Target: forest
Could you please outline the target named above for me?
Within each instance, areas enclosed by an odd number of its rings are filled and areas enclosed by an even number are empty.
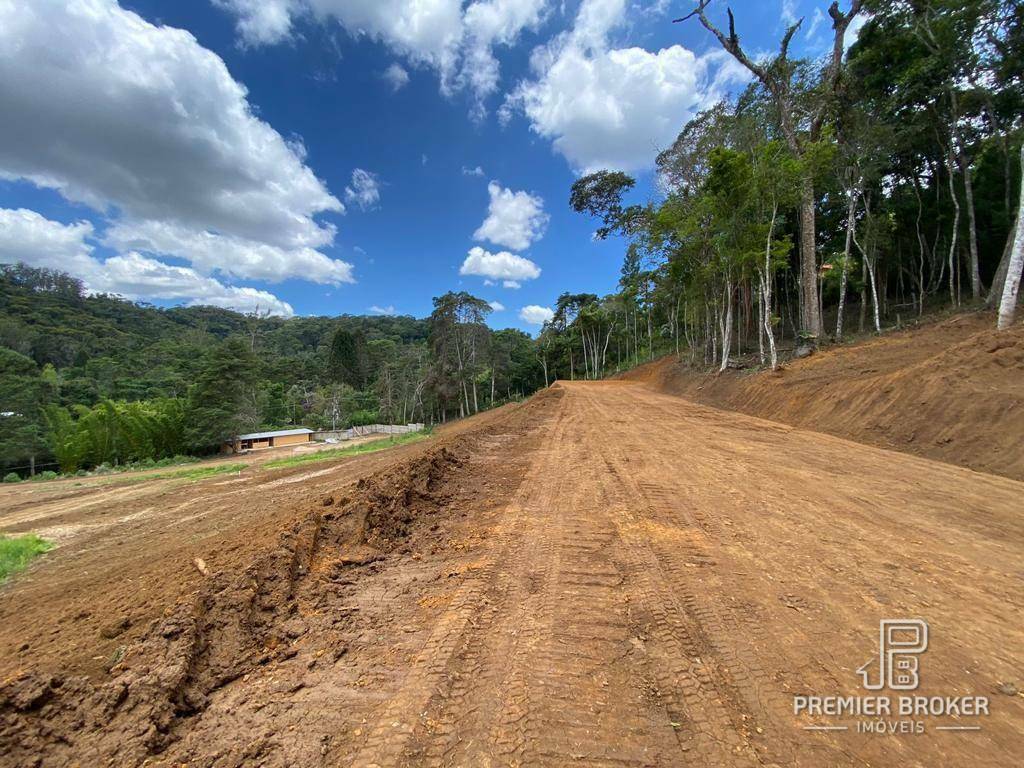
[[[637,180],[614,168],[582,176],[568,190],[570,207],[596,222],[595,238],[618,238],[625,250],[619,285],[608,295],[564,292],[536,340],[518,330],[490,330],[487,302],[462,292],[436,297],[431,317],[267,317],[208,307],[159,308],[86,292],[80,282],[62,273],[9,264],[0,271],[0,398],[3,406],[0,471],[27,474],[37,465],[72,470],[213,451],[227,434],[298,424],[325,429],[377,421],[438,423],[524,396],[559,378],[598,378],[669,352],[704,368],[778,367],[787,355],[811,355],[816,348],[916,321],[927,313],[992,308],[1006,326],[1018,302],[1024,234],[1019,228],[1024,100],[1024,6],[1003,0],[853,1],[845,12],[834,2],[829,11],[833,44],[821,60],[794,59],[788,51],[802,21],[787,29],[773,55],[759,56],[742,46],[731,10],[724,30],[707,15],[705,0],[678,23],[700,25],[749,75],[750,83],[737,97],[697,113],[655,159],[657,193],[637,201]],[[847,33],[857,17],[867,20],[847,50]]]
[[[329,430],[370,423],[440,422],[525,396],[543,383],[541,366],[529,336],[515,329],[492,331],[485,325],[490,305],[463,292],[438,297],[430,318],[362,316],[276,318],[209,307],[157,308],[106,295],[87,295],[80,281],[63,273],[19,265],[0,266],[0,392],[4,427],[0,440],[0,472],[27,475],[36,469],[71,471],[215,452],[223,439],[238,433],[297,425]]]
[[[1017,305],[1024,241],[1015,228],[1021,202],[1024,6],[999,0],[904,2],[855,0],[844,13],[835,2],[829,10],[834,44],[821,61],[791,59],[788,49],[802,22],[787,29],[774,55],[760,59],[741,45],[732,11],[723,30],[707,16],[704,0],[679,24],[700,24],[749,75],[751,83],[734,102],[721,102],[688,121],[673,144],[656,156],[659,198],[640,204],[626,204],[637,180],[616,170],[598,171],[575,181],[569,199],[574,210],[597,219],[596,237],[622,236],[628,244],[618,291],[605,297],[564,295],[540,341],[565,368],[600,377],[612,359],[651,357],[667,343],[694,363],[726,369],[741,355],[756,355],[757,364],[777,368],[782,344],[800,356],[858,333],[882,331],[934,311],[999,307],[1001,327],[1008,324]],[[843,54],[847,30],[857,14],[867,19],[850,49]]]

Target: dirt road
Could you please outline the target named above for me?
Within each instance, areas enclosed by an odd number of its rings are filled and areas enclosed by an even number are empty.
[[[187,609],[159,623],[112,665],[108,679],[81,680],[44,668],[0,668],[0,765],[80,764],[427,766],[1001,766],[1018,764],[1024,742],[1024,690],[1024,483],[700,406],[626,382],[566,383],[431,446],[410,446],[381,479],[308,503],[310,518],[285,538],[282,551],[236,578],[225,566]],[[857,669],[877,656],[879,619],[924,618],[930,627],[929,648],[920,658],[920,696],[988,696],[990,715],[908,717],[923,734],[859,734],[860,717],[794,714],[794,695],[899,695],[861,689]],[[34,578],[59,584],[59,575],[41,571]]]

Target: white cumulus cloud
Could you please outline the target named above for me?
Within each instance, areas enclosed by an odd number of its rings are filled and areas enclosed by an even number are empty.
[[[243,312],[259,311],[287,317],[295,314],[291,305],[268,292],[254,288],[226,285],[215,279],[201,275],[191,268],[169,265],[136,253],[128,253],[107,259],[96,276],[86,280],[87,287],[97,292],[117,293],[131,299],[158,298],[173,300],[185,300],[190,305],[212,305]]]
[[[244,43],[251,45],[278,43],[292,37],[294,19],[303,16],[322,23],[336,22],[353,36],[366,36],[379,42],[416,65],[426,65],[438,71],[444,93],[468,87],[476,99],[475,114],[482,114],[482,100],[496,90],[499,80],[499,66],[494,54],[495,47],[513,45],[523,30],[537,28],[545,16],[550,0],[476,0],[467,4],[460,0],[262,0],[215,0],[216,4],[237,16],[237,30]]]
[[[110,0],[36,0],[31,3],[0,3],[0,114],[0,173],[59,190],[65,197],[102,211],[114,205],[130,218],[166,220],[197,229],[208,229],[286,247],[325,245],[333,240],[334,231],[313,221],[314,214],[343,208],[279,133],[252,114],[245,89],[231,77],[223,61],[183,30],[154,26]]]
[[[177,257],[188,260],[198,271],[208,274],[217,273],[241,278],[277,282],[291,277],[322,284],[355,283],[352,264],[336,259],[331,259],[315,249],[306,247],[286,249],[264,243],[191,229],[157,221],[117,222],[108,229],[103,239],[104,244],[118,251],[143,251],[151,254]]]
[[[506,122],[517,111],[524,112],[534,132],[550,140],[576,171],[587,172],[603,168],[634,170],[651,166],[658,150],[668,146],[695,111],[705,106],[733,79],[745,77],[730,67],[722,80],[716,69],[723,59],[713,53],[699,58],[679,44],[653,52],[638,47],[612,48],[608,40],[609,33],[624,21],[625,0],[583,0],[572,29],[535,50],[530,60],[535,79],[522,81],[508,97],[501,113]]]
[[[486,278],[485,285],[501,280],[506,288],[520,288],[520,281],[535,279],[541,275],[541,270],[534,262],[521,256],[504,251],[492,253],[478,246],[473,246],[459,269],[460,275],[472,275]]]
[[[82,273],[92,268],[95,262],[91,254],[95,248],[86,241],[93,238],[94,227],[89,221],[81,221],[67,225],[47,219],[35,211],[27,209],[0,209],[0,263],[23,262],[32,266],[62,270],[82,278]]]
[[[389,305],[384,307],[374,305],[369,307],[369,311],[373,314],[387,316],[393,316],[397,314],[397,311],[393,305]]]
[[[503,311],[506,309],[504,305],[497,301],[491,301],[487,303],[493,311],[498,312]]]
[[[520,319],[527,323],[540,326],[553,318],[554,312],[550,308],[537,305],[528,305],[521,308],[519,312]]]
[[[862,12],[851,21],[845,32],[843,42],[844,52],[858,40],[860,32],[869,19],[868,15]]]
[[[30,3],[0,3],[0,178],[21,179],[56,190],[69,201],[84,203],[111,220],[110,245],[181,257],[206,276],[215,273],[275,281],[295,277],[331,283],[351,282],[351,265],[331,259],[317,249],[333,244],[336,228],[315,218],[326,212],[343,213],[344,206],[306,164],[306,151],[299,137],[285,138],[253,113],[245,88],[233,79],[223,61],[184,30],[153,25],[111,0],[35,0]]]
[[[223,9],[234,12],[238,15],[237,29],[242,40],[247,45],[271,44],[283,40],[290,34],[292,23],[292,16],[298,5],[292,0],[212,0],[214,5]]]
[[[517,250],[523,250],[542,237],[550,218],[543,210],[543,199],[524,191],[514,191],[503,187],[493,180],[488,186],[489,199],[488,216],[472,236],[477,240],[485,241]]]
[[[89,292],[117,294],[130,299],[163,299],[184,301],[191,305],[206,304],[243,311],[268,310],[273,314],[288,316],[294,314],[292,307],[269,292],[249,287],[228,285],[188,267],[172,266],[133,252],[112,257],[103,262],[93,256],[94,247],[89,241],[93,236],[93,225],[86,221],[67,225],[47,219],[37,212],[26,209],[0,209],[0,263],[22,262],[31,266],[58,269],[81,279]]]

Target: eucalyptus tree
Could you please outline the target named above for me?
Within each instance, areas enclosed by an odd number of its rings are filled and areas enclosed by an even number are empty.
[[[997,328],[1003,330],[1007,328],[1012,324],[1017,306],[1020,284],[1024,267],[1024,226],[1020,226],[1024,218],[1024,182],[1022,181],[1018,210],[1017,223],[1015,230],[1013,243],[1008,262],[1008,268],[999,308]],[[1024,179],[1024,145],[1021,149],[1021,178]]]
[[[434,308],[429,320],[430,334],[429,339],[434,354],[437,371],[434,380],[440,391],[446,393],[451,389],[443,383],[453,378],[456,389],[461,393],[460,406],[460,416],[479,411],[479,401],[476,379],[486,358],[486,347],[490,336],[485,321],[492,309],[486,301],[464,292],[449,292],[433,300]]]
[[[762,331],[768,345],[768,358],[772,371],[778,367],[778,355],[774,327],[776,323],[773,308],[773,289],[775,274],[787,266],[792,243],[788,235],[778,236],[785,211],[790,210],[795,202],[794,190],[798,189],[796,182],[800,176],[800,165],[779,141],[769,140],[752,147],[750,151],[752,184],[750,188],[753,198],[755,220],[762,229],[763,256],[757,260],[755,268],[758,280],[760,313],[759,343]],[[761,359],[763,364],[764,355],[762,350]]]
[[[861,10],[862,0],[851,0],[849,11],[841,12],[838,2],[833,2],[828,9],[833,31],[831,50],[820,69],[815,70],[789,58],[789,47],[802,22],[802,18],[787,29],[780,43],[778,54],[766,61],[753,58],[743,48],[735,28],[735,20],[731,9],[727,9],[729,31],[723,32],[705,13],[712,0],[698,0],[698,5],[690,14],[674,21],[681,22],[696,17],[705,29],[712,33],[724,49],[749,71],[771,96],[776,107],[780,130],[793,156],[802,161],[809,160],[808,155],[823,138],[833,99],[844,72],[844,38],[851,22]],[[799,180],[801,325],[804,331],[816,338],[822,337],[823,330],[818,293],[818,270],[816,240],[816,206],[814,164],[806,161]]]
[[[1013,208],[1011,202],[1015,162],[1012,148],[1019,139],[1024,92],[1020,47],[1013,42],[1021,39],[1024,20],[1019,4],[1002,0],[864,0],[869,17],[850,53],[850,99],[871,109],[873,125],[888,127],[893,138],[889,173],[907,180],[917,208],[914,229],[918,258],[919,293],[926,294],[944,280],[952,303],[959,302],[960,252],[967,251],[966,273],[974,300],[981,298],[985,274],[994,275],[988,303],[994,303],[1003,283],[1012,237]],[[992,271],[986,269],[985,243],[1005,236],[1004,257]],[[1001,157],[999,172],[985,175],[985,155],[994,146]],[[936,226],[932,245],[927,244],[922,228],[930,220]],[[929,190],[934,198],[929,216],[922,199]],[[926,280],[923,267],[926,257],[931,265]]]

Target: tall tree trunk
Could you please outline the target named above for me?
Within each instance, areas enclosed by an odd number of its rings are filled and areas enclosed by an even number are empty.
[[[949,189],[954,207],[954,215],[948,259],[949,274],[948,281],[951,302],[955,305],[959,304],[956,289],[957,269],[955,256],[958,238],[958,231],[961,209],[956,195],[953,178],[954,174],[954,166],[952,158],[952,151],[947,152],[947,159],[946,163],[948,172]]]
[[[1015,235],[998,314],[997,329],[1003,330],[1009,327],[1013,323],[1021,280],[1024,269],[1024,227],[1020,224],[1024,219],[1024,183],[1022,183],[1018,208],[1017,223]],[[1021,147],[1021,155],[1022,178],[1024,178],[1024,146]]]
[[[969,232],[970,266],[970,273],[972,297],[977,302],[981,297],[982,288],[980,275],[979,258],[977,239],[975,208],[970,164],[962,154],[960,164],[964,178],[965,196],[968,210]]]
[[[875,272],[873,259],[866,257],[873,303],[873,320],[876,333],[881,333],[880,321],[879,299],[876,276]]]
[[[876,333],[881,333],[880,322],[880,318],[879,297],[874,263],[873,258],[869,253],[867,253],[857,240],[854,232],[853,241],[862,255],[862,259],[867,270],[868,281],[870,285],[873,308],[873,321]],[[869,242],[869,246],[874,252],[874,248]],[[869,214],[867,210],[867,202],[865,201],[866,212]]]
[[[720,371],[725,371],[728,365],[731,343],[733,319],[733,287],[730,279],[727,278],[725,294],[725,308],[724,319],[720,322],[722,346],[721,355]]]
[[[986,300],[986,307],[990,308],[995,308],[1001,298],[1008,271],[1010,258],[1016,235],[1017,223],[1015,220],[1010,229],[1004,246],[1004,250],[988,293]]]
[[[649,351],[648,359],[653,361],[653,343],[652,322],[650,301],[648,299],[647,320],[648,343]]]
[[[924,296],[927,290],[924,278],[924,273],[926,254],[926,242],[921,227],[921,221],[923,213],[923,209],[920,194],[918,177],[915,172],[913,176],[913,183],[917,205],[917,213],[915,221],[915,227],[918,244],[919,254],[918,281],[919,294],[918,297],[918,317],[923,315]]]
[[[761,291],[761,324],[768,341],[770,365],[773,372],[777,367],[777,352],[771,320],[772,291],[771,256],[771,248],[777,212],[777,205],[773,205],[773,209],[766,244],[764,269],[760,273]]]
[[[801,323],[804,331],[811,334],[817,339],[822,336],[822,324],[818,295],[815,223],[815,198],[812,178],[808,176],[801,181],[800,225]]]
[[[860,181],[859,181],[849,190],[848,211],[844,252],[841,272],[836,329],[835,337],[837,342],[842,340],[845,303],[848,279],[849,262],[855,226],[856,199]]]
[[[681,299],[681,294],[677,294],[676,306],[675,307],[673,327],[673,333],[675,344],[675,353],[678,358],[680,355],[679,326],[679,314]]]
[[[758,351],[760,364],[763,366],[765,362],[764,341],[764,275],[759,273],[759,284],[756,299],[756,305],[758,321],[757,325],[758,329]]]
[[[636,308],[630,314],[632,321],[632,339],[630,339],[630,321],[627,317],[626,341],[627,339],[627,357],[635,360],[639,360],[637,323],[636,319],[637,315]],[[630,340],[632,340],[632,356],[630,353]]]

